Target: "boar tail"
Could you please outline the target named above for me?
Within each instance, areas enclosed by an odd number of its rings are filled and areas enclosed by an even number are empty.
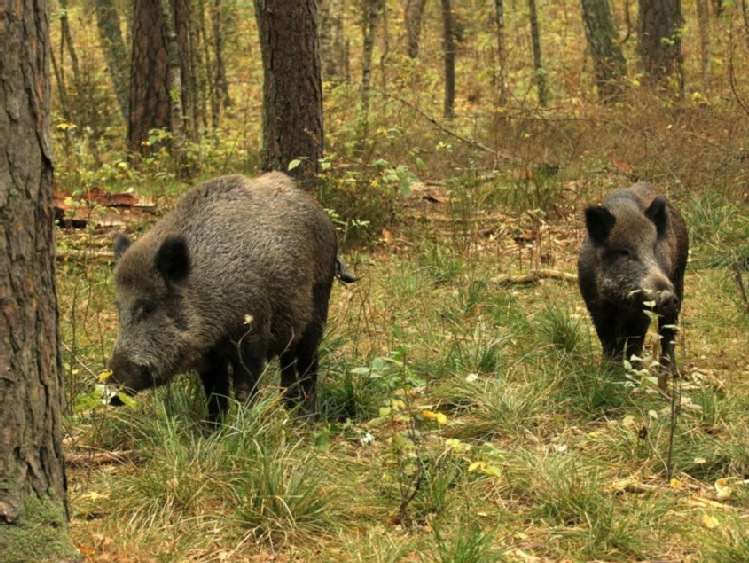
[[[336,258],[335,263],[335,277],[340,281],[348,284],[356,282],[359,278],[352,274],[341,261],[340,259]]]

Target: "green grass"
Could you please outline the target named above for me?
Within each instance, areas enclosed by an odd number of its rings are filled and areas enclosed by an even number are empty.
[[[547,280],[537,284],[498,284],[497,274],[527,272],[529,265],[497,250],[479,252],[472,226],[456,248],[451,230],[414,241],[406,253],[375,253],[357,267],[366,275],[355,285],[334,287],[329,322],[322,348],[319,396],[320,421],[304,424],[280,406],[277,365],[269,366],[258,400],[249,407],[232,403],[225,426],[211,434],[202,422],[206,406],[196,375],[188,373],[169,386],[138,395],[135,407],[93,409],[87,401],[117,333],[109,263],[65,260],[58,271],[66,380],[71,408],[68,449],[85,460],[69,466],[72,527],[77,544],[101,557],[194,561],[284,558],[323,561],[514,561],[527,557],[574,561],[662,559],[744,561],[748,550],[743,529],[749,509],[749,487],[740,483],[749,471],[749,392],[746,347],[748,321],[741,312],[736,285],[724,266],[689,270],[677,358],[684,378],[679,384],[683,400],[671,446],[671,403],[647,378],[601,362],[601,350],[574,283]],[[707,209],[695,240],[698,256],[723,240],[717,214]],[[121,463],[85,462],[87,453],[113,453]],[[733,482],[730,496],[718,498],[715,484]],[[490,197],[478,191],[469,196],[490,209]],[[574,255],[559,257],[562,269],[573,271]],[[61,243],[84,248],[91,240],[66,240]]]

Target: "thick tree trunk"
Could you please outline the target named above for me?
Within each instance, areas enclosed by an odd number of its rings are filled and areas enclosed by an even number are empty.
[[[19,561],[60,560],[75,553],[68,534],[62,440],[62,372],[58,341],[55,283],[55,250],[52,197],[53,167],[49,130],[49,14],[46,0],[6,2],[0,27],[0,139],[0,372],[0,532],[0,557],[5,562]]]
[[[168,61],[167,54],[167,28],[159,2],[148,0],[135,0],[134,10],[130,97],[127,140],[129,149],[135,153],[148,153],[151,149],[147,144],[151,129],[169,129],[171,104],[167,82]]]
[[[582,17],[588,46],[594,61],[596,84],[599,98],[604,102],[616,101],[621,93],[621,80],[626,77],[627,67],[625,58],[620,47],[616,42],[617,34],[613,22],[608,0],[581,0]]]
[[[320,162],[323,152],[322,87],[320,52],[316,26],[316,0],[255,0],[256,16],[259,30],[264,72],[263,103],[263,169],[287,171],[308,183],[314,182],[315,177],[321,170]],[[302,159],[300,165],[289,171],[289,164],[296,159]]]
[[[196,126],[193,122],[194,95],[185,84],[185,80],[191,80],[191,51],[189,33],[189,0],[135,0],[134,13],[130,94],[128,120],[128,147],[132,152],[145,154],[154,149],[149,142],[150,131],[154,129],[166,129],[174,136],[173,148],[179,150],[183,143],[186,113],[191,117],[188,129],[192,138],[196,139]]]
[[[450,0],[441,0],[441,4],[443,21],[443,40],[445,79],[444,117],[452,119],[455,115],[456,77],[456,52],[454,18],[452,8],[452,4]]]
[[[112,0],[97,0],[94,4],[100,39],[118,104],[124,120],[127,121],[128,107],[129,71],[127,50],[121,33],[119,16]]]
[[[645,73],[652,87],[661,88],[668,86],[669,79],[675,81],[679,92],[683,91],[683,60],[681,48],[681,0],[639,0],[639,17],[638,21],[639,43],[639,50]]]
[[[548,105],[548,90],[545,72],[543,68],[540,35],[540,29],[535,0],[528,0],[528,4],[530,21],[532,44],[534,73],[535,74],[538,96],[540,106],[544,107]]]

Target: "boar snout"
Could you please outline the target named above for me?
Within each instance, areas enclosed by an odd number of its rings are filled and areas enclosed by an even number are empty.
[[[655,300],[655,312],[661,315],[665,315],[669,316],[676,315],[679,311],[680,305],[680,301],[673,291],[663,291],[658,293]]]
[[[120,387],[126,392],[131,395],[154,385],[151,370],[146,366],[136,364],[119,354],[114,352],[109,363],[109,367],[112,373],[106,381],[107,385],[114,387]]]

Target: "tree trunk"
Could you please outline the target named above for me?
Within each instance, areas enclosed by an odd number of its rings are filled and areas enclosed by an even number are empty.
[[[652,88],[663,88],[668,86],[669,80],[675,80],[679,93],[683,92],[683,61],[681,49],[681,0],[639,0],[639,17],[638,21],[639,43],[639,50],[645,73]]]
[[[361,6],[362,56],[362,76],[360,100],[360,111],[357,129],[357,136],[360,146],[367,137],[369,132],[369,105],[371,85],[371,67],[377,29],[382,12],[384,8],[385,0],[362,0]]]
[[[346,81],[346,49],[344,33],[344,0],[321,0],[319,9],[320,27],[320,48],[322,64],[322,73],[325,80],[335,83],[340,83]]]
[[[55,249],[52,196],[53,186],[53,166],[49,128],[49,63],[50,51],[48,6],[46,0],[6,2],[0,27],[0,139],[0,337],[0,525],[0,553],[4,562],[20,561],[59,560],[75,554],[68,532],[62,440],[62,366],[59,344],[55,279]]]
[[[214,0],[213,7],[211,13],[213,36],[214,63],[212,71],[211,103],[212,125],[215,129],[219,127],[222,105],[222,101],[224,109],[230,107],[231,103],[228,92],[228,82],[223,61],[223,42],[222,9],[222,0]]]
[[[183,144],[184,125],[183,98],[181,94],[183,90],[182,69],[180,53],[181,42],[178,42],[175,19],[175,11],[170,0],[158,0],[166,30],[166,88],[170,99],[169,128],[174,137],[174,145],[179,152]],[[180,0],[175,0],[178,5]]]
[[[697,16],[700,41],[700,72],[703,89],[706,93],[709,85],[708,80],[710,62],[710,57],[709,26],[708,7],[707,0],[696,0]]]
[[[408,0],[405,10],[405,20],[407,35],[407,52],[410,58],[415,58],[418,56],[420,36],[424,11],[425,10],[426,0]]]
[[[316,26],[316,0],[255,0],[255,8],[260,37],[260,42],[264,73],[263,98],[263,151],[262,166],[264,171],[275,170],[287,171],[310,186],[315,181],[315,177],[321,170],[320,162],[323,152],[322,87],[320,52]],[[301,159],[300,165],[289,171],[289,164],[296,159]]]
[[[127,51],[120,28],[119,16],[112,0],[97,0],[94,4],[99,35],[116,97],[123,119],[127,121],[128,109],[128,80],[129,75]]]
[[[509,86],[507,76],[507,56],[505,40],[505,34],[504,11],[503,0],[495,0],[495,20],[497,28],[497,49],[498,71],[498,79],[500,92],[499,99],[500,105],[504,106],[507,102],[509,95]]]
[[[129,113],[128,118],[128,148],[134,153],[147,154],[154,149],[149,140],[151,129],[165,129],[174,136],[173,146],[178,152],[184,141],[185,119],[185,107],[192,114],[193,96],[185,84],[185,73],[190,71],[189,15],[188,0],[135,0],[133,23],[133,35]],[[189,130],[194,135],[195,126],[191,122]]]
[[[540,32],[536,4],[535,0],[528,0],[532,42],[533,59],[534,73],[535,73],[538,96],[540,106],[544,107],[548,105],[548,90],[545,72],[543,68],[540,38]]]
[[[61,15],[60,19],[61,27],[61,64],[64,64],[64,54],[65,44],[67,44],[68,52],[70,56],[71,66],[73,73],[73,82],[77,95],[82,99],[81,76],[80,67],[76,51],[74,46],[70,29],[68,16],[69,12],[67,0],[60,0]]]
[[[128,123],[128,148],[135,153],[146,154],[152,150],[148,143],[151,129],[169,129],[171,105],[167,79],[168,68],[167,49],[167,28],[159,2],[148,0],[135,0],[134,8],[130,100]]]
[[[443,21],[443,45],[444,55],[445,79],[444,118],[455,118],[456,75],[455,70],[456,59],[455,50],[456,50],[455,39],[454,18],[452,9],[451,0],[441,0],[441,4]]]
[[[621,94],[621,79],[625,78],[627,71],[626,60],[620,47],[616,42],[617,34],[612,18],[608,0],[581,0],[582,17],[588,46],[594,61],[596,86],[600,100],[605,103],[615,101]]]

